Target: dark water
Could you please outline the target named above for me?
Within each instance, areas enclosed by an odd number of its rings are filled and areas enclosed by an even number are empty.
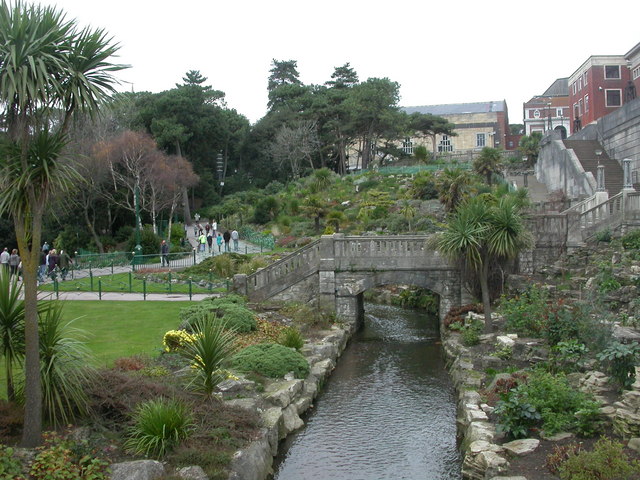
[[[455,396],[444,367],[437,329],[437,320],[416,312],[391,306],[367,304],[365,327],[355,335],[305,421],[306,427],[288,438],[281,447],[281,454],[275,465],[275,480],[351,480],[418,479],[432,480],[459,479],[461,461],[456,445]]]

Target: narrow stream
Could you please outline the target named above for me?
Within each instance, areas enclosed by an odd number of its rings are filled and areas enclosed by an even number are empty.
[[[366,304],[365,328],[356,333],[305,421],[307,426],[284,441],[274,467],[276,480],[359,480],[410,479],[439,480],[460,479],[460,456],[456,445],[455,396],[444,365],[437,327],[437,320],[415,311],[384,305]]]

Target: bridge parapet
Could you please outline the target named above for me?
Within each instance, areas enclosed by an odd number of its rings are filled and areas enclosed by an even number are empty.
[[[304,278],[318,271],[320,259],[320,239],[309,244],[266,267],[250,275],[234,275],[234,291],[246,295],[253,301],[261,301],[273,296]]]
[[[335,235],[332,239],[333,247],[334,269],[339,271],[354,270],[383,270],[389,268],[395,270],[414,270],[424,267],[440,267],[444,269],[449,269],[449,263],[434,250],[428,243],[430,236],[424,235],[369,236],[341,236]]]

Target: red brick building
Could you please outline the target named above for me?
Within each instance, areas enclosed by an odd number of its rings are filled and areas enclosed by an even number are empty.
[[[609,56],[590,56],[568,79],[569,95],[569,101],[571,109],[571,132],[574,133],[583,127],[614,111],[624,104],[625,98],[625,90],[631,78],[631,73],[627,65],[626,55],[611,55]]]

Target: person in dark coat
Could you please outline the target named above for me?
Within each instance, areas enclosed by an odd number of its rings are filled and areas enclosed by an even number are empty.
[[[162,266],[169,266],[169,260],[168,256],[169,252],[169,246],[164,239],[163,241],[162,239],[161,248],[161,254]]]
[[[56,249],[51,249],[47,257],[47,271],[49,276],[54,280],[56,276],[56,268],[59,263],[59,257],[57,253]]]
[[[230,250],[229,244],[231,237],[230,231],[226,230],[223,235],[223,237],[225,244],[225,252],[229,252]]]

